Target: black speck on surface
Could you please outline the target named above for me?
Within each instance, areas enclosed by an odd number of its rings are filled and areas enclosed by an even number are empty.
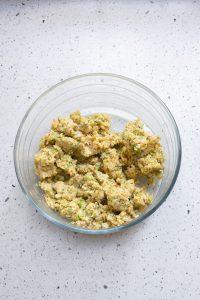
[[[60,286],[57,286],[57,289],[60,289]]]
[[[21,4],[24,5],[26,4],[22,2]]]
[[[174,18],[174,22],[176,22],[176,18]]]
[[[104,289],[107,289],[109,287],[107,285],[103,285]]]
[[[190,210],[187,210],[188,215],[190,212]]]
[[[19,16],[20,13],[19,12],[15,15],[18,16]]]
[[[15,186],[16,185],[12,184],[12,187],[15,188]]]
[[[45,20],[43,18],[42,23],[45,23]]]
[[[120,244],[118,242],[117,247],[120,247]]]
[[[8,196],[5,200],[6,203],[9,199],[9,198]]]

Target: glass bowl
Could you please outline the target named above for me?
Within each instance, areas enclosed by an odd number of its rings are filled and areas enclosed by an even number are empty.
[[[16,137],[14,151],[14,161],[17,177],[21,187],[26,197],[42,215],[55,224],[61,227],[75,232],[98,235],[111,233],[121,231],[142,221],[153,213],[165,200],[174,186],[179,171],[181,159],[181,144],[179,132],[175,121],[169,110],[156,94],[148,88],[133,80],[121,76],[110,74],[87,74],[68,79],[54,86],[40,96],[32,105],[25,115],[18,130]],[[153,203],[137,218],[121,226],[104,229],[94,230],[78,227],[70,223],[70,220],[65,219],[47,206],[42,193],[38,185],[38,179],[34,172],[34,156],[38,149],[40,138],[49,131],[52,120],[59,116],[66,116],[79,109],[83,115],[91,114],[99,112],[104,112],[110,115],[112,119],[112,130],[121,131],[128,120],[132,120],[139,116],[145,124],[146,127],[156,134],[160,136],[165,155],[165,167],[163,177],[152,190],[154,197]]]

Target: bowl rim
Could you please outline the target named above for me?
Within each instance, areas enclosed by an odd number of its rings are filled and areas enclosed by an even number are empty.
[[[26,112],[18,128],[14,143],[13,155],[14,161],[14,166],[17,178],[20,186],[25,196],[35,209],[43,216],[48,220],[62,228],[71,231],[84,234],[95,235],[102,235],[109,234],[121,231],[133,226],[143,221],[155,212],[165,201],[169,195],[173,188],[177,179],[180,170],[182,154],[182,150],[181,139],[177,124],[171,112],[167,106],[160,98],[160,97],[149,88],[137,81],[128,77],[111,73],[87,73],[68,78],[54,85],[41,94],[32,104]],[[163,108],[171,118],[176,134],[178,149],[178,158],[175,172],[168,189],[158,203],[147,212],[142,215],[138,218],[131,220],[131,221],[120,226],[111,227],[106,229],[89,229],[81,227],[74,226],[69,223],[63,224],[56,220],[45,212],[35,203],[33,198],[29,195],[26,192],[25,186],[22,181],[21,181],[17,164],[17,150],[19,139],[23,125],[33,107],[47,94],[53,90],[57,87],[71,81],[79,79],[85,77],[99,77],[97,76],[111,77],[120,79],[136,85],[143,89],[153,96]]]

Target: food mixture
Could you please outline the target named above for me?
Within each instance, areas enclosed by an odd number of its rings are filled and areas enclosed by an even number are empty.
[[[121,225],[137,217],[152,201],[152,196],[148,193],[147,188],[149,184],[154,184],[156,179],[160,179],[162,175],[164,164],[164,157],[159,137],[152,134],[144,130],[142,121],[139,118],[132,122],[127,123],[123,132],[119,133],[110,131],[111,121],[108,115],[101,113],[85,117],[78,111],[65,118],[58,118],[53,121],[50,132],[41,139],[40,148],[39,152],[35,156],[35,170],[40,180],[39,185],[44,192],[44,196],[48,206],[64,217],[70,219],[72,223],[78,226],[93,229],[107,228]]]

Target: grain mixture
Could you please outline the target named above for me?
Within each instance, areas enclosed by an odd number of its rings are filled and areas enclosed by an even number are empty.
[[[59,118],[53,121],[50,132],[42,138],[39,151],[35,156],[35,170],[40,180],[39,185],[44,192],[44,196],[48,206],[64,217],[69,219],[78,226],[94,229],[106,228],[121,225],[137,217],[152,201],[152,197],[147,191],[147,185],[155,183],[155,179],[160,179],[162,175],[164,163],[164,157],[159,137],[152,134],[144,130],[142,121],[138,119],[133,122],[128,122],[123,132],[119,133],[111,132],[110,129],[111,121],[108,115],[100,113],[86,117],[81,116],[80,112],[78,111],[65,118]],[[143,186],[138,184],[143,177]]]

